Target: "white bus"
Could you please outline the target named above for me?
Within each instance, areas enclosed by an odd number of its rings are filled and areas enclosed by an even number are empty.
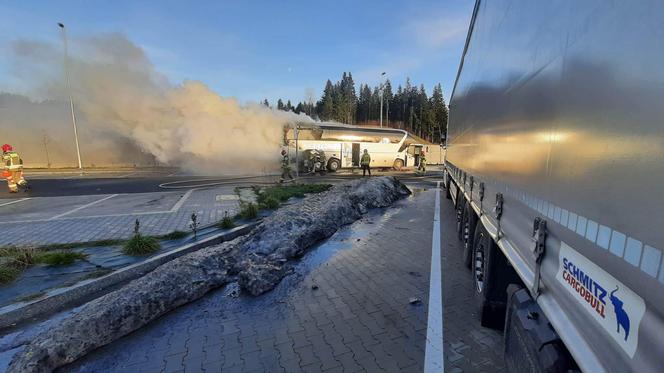
[[[315,149],[324,151],[327,159],[327,168],[331,171],[335,171],[341,168],[351,168],[360,166],[360,158],[365,149],[369,152],[371,159],[371,168],[393,168],[398,170],[405,166],[413,165],[413,160],[408,157],[407,150],[409,145],[407,132],[403,130],[390,128],[372,128],[360,127],[335,123],[297,123],[297,131],[292,128],[287,130],[285,141],[293,153],[297,149],[300,153],[308,149]]]

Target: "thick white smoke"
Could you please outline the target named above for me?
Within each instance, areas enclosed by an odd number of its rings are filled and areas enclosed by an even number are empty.
[[[129,140],[163,164],[177,166],[208,173],[254,173],[278,168],[279,150],[283,140],[283,125],[297,121],[310,121],[309,117],[269,109],[259,104],[242,106],[234,98],[222,98],[201,82],[187,80],[181,84],[173,84],[155,70],[142,49],[120,34],[109,34],[76,41],[77,49],[70,56],[71,83],[77,110],[85,125],[94,127],[96,135],[107,133]],[[18,76],[29,82],[30,90],[35,96],[63,100],[62,55],[57,46],[29,41],[17,41],[13,47]],[[84,148],[88,152],[103,151],[90,146],[100,139],[80,139],[88,142]],[[17,132],[34,127],[36,123],[15,123]]]

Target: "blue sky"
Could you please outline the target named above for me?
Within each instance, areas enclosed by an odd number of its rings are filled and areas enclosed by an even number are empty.
[[[376,84],[382,71],[386,71],[395,88],[409,76],[416,84],[423,83],[429,93],[434,83],[441,82],[448,102],[475,0],[403,1],[152,1],[34,1],[30,0],[14,1],[0,0],[0,47],[4,51],[0,60],[0,91],[15,91],[7,52],[12,41],[22,39],[60,42],[56,22],[65,22],[73,43],[79,38],[107,32],[120,32],[144,49],[157,70],[164,74],[175,84],[187,79],[201,80],[221,95],[237,97],[242,102],[259,101],[267,97],[272,103],[279,97],[296,101],[304,99],[307,89],[312,90],[318,98],[326,79],[338,80],[343,71],[352,71],[356,83]]]

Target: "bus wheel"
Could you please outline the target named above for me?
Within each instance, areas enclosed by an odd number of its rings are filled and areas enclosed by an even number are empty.
[[[396,159],[394,162],[393,168],[398,171],[402,169],[404,165],[404,163],[402,159]]]
[[[337,171],[340,167],[340,162],[338,159],[332,158],[328,161],[327,167],[329,171],[333,172]]]

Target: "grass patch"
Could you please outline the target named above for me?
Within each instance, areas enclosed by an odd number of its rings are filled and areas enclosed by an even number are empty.
[[[262,209],[268,209],[272,210],[276,209],[280,206],[280,202],[279,200],[272,196],[268,196],[264,198],[263,197],[262,202],[258,203]]]
[[[177,230],[163,235],[151,236],[157,239],[170,240],[174,240],[181,239],[187,237],[189,233],[183,231],[179,231]]]
[[[248,219],[253,219],[257,217],[259,209],[257,205],[254,203],[250,202],[244,203],[246,202],[241,202],[240,207],[240,211],[237,216],[241,218]]]
[[[231,217],[226,213],[224,217],[217,225],[219,227],[223,229],[230,229],[235,227],[235,224],[233,218]]]
[[[34,264],[38,261],[37,259],[38,253],[36,249],[31,247],[24,248],[12,247],[5,247],[0,249],[0,257],[4,259],[4,266],[14,267],[19,270]]]
[[[86,255],[82,253],[76,252],[70,252],[61,251],[57,252],[46,252],[37,254],[37,262],[50,265],[69,265],[78,260],[85,259]]]
[[[37,247],[40,250],[46,251],[59,250],[67,250],[79,248],[89,247],[112,246],[124,244],[127,240],[119,239],[103,239],[105,240],[100,240],[80,242],[71,243],[53,244],[45,245]]]
[[[0,249],[0,284],[5,284],[11,282],[17,278],[23,270],[33,265],[40,263],[50,265],[67,265],[71,264],[76,260],[85,258],[85,254],[74,252],[63,251],[59,252],[44,252],[34,248],[29,248],[5,247]]]
[[[18,277],[21,271],[18,269],[6,264],[0,264],[0,285],[6,284],[13,281],[14,280]]]
[[[144,236],[140,234],[135,234],[132,238],[127,241],[126,242],[123,247],[123,252],[128,255],[146,255],[151,254],[160,249],[160,245],[157,239],[153,237],[149,236]]]
[[[0,257],[4,258],[5,266],[13,267],[19,270],[38,263],[53,265],[67,265],[71,264],[76,260],[85,259],[86,255],[78,252],[64,251],[44,251],[33,248],[27,248],[8,247],[0,249]]]

